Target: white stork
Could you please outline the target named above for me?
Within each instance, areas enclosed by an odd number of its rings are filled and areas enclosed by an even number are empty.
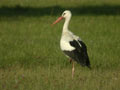
[[[53,24],[53,25],[57,23],[63,19],[65,19],[65,22],[63,27],[62,34],[60,42],[60,47],[61,49],[64,53],[70,60],[70,62],[72,62],[72,79],[74,75],[74,69],[75,71],[74,67],[74,63],[73,61],[75,61],[81,65],[84,66],[88,66],[86,67],[91,68],[90,65],[89,57],[88,56],[87,52],[87,48],[85,44],[79,37],[75,35],[71,32],[70,32],[68,28],[71,17],[72,16],[71,11],[67,10],[65,10],[62,14],[62,16],[57,19]]]

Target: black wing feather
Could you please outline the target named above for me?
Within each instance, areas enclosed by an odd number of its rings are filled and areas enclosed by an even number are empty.
[[[74,40],[69,42],[71,46],[75,47],[75,50],[71,51],[64,51],[65,55],[66,54],[71,58],[79,63],[83,66],[88,66],[90,69],[90,63],[89,58],[87,52],[87,48],[84,42],[83,42],[79,40],[78,41]]]

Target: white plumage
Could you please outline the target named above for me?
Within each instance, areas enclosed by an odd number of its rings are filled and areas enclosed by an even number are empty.
[[[70,36],[72,36],[72,34],[68,32],[69,33],[63,33],[61,38],[60,43],[61,50],[64,50],[71,51],[75,49],[74,47],[70,45],[69,41],[73,41],[74,38]]]

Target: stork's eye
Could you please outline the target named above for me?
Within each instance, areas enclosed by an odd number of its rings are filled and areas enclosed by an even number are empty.
[[[65,14],[67,13],[63,13],[63,17]]]

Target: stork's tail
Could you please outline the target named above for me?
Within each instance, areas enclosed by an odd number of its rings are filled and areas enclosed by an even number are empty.
[[[91,66],[90,61],[88,56],[87,54],[86,62],[86,66],[90,69],[92,69]]]

